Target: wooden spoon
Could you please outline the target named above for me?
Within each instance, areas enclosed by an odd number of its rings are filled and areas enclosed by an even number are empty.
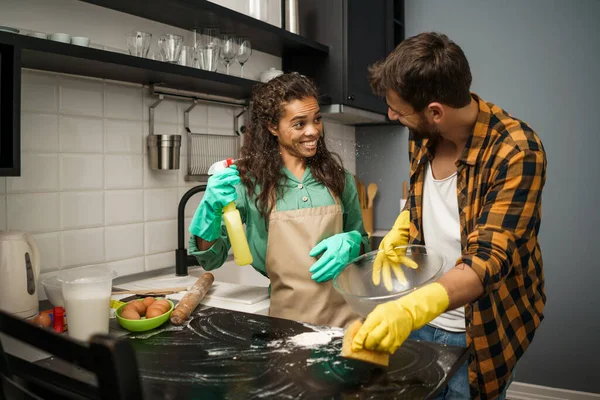
[[[367,188],[368,200],[368,208],[372,208],[373,206],[373,202],[378,190],[377,184],[374,183],[370,183]]]
[[[358,192],[359,204],[361,209],[365,208],[365,190],[364,185],[363,183],[359,181],[357,190]]]

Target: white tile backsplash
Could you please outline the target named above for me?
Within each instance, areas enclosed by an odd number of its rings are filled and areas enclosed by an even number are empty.
[[[187,228],[190,226],[192,219],[193,218],[185,218],[185,226],[186,228],[184,232],[185,236],[185,240],[184,241],[185,247],[187,248],[189,247],[189,243],[191,236],[191,234]]]
[[[33,113],[27,112],[22,112],[21,117],[21,143],[23,151],[46,152],[58,152],[58,115]]]
[[[66,190],[103,189],[104,185],[104,160],[102,154],[71,154],[65,153],[60,155],[60,186],[61,190]]]
[[[42,272],[50,275],[63,268],[106,263],[121,276],[173,266],[175,262],[177,205],[184,193],[199,182],[186,182],[187,164],[187,135],[183,125],[183,112],[190,106],[190,102],[166,99],[156,109],[155,134],[182,134],[180,170],[172,171],[152,170],[149,166],[145,137],[149,134],[148,107],[157,99],[148,95],[148,88],[135,85],[25,70],[23,74],[23,110],[22,117],[23,173],[21,177],[0,178],[0,229],[19,230],[33,232],[42,252]],[[232,135],[235,108],[198,104],[190,114],[190,121],[193,132]],[[327,123],[327,141],[329,149],[339,153],[347,169],[355,173],[354,128]],[[187,202],[185,213],[185,245],[189,240],[188,225],[204,194],[198,193]]]
[[[145,257],[139,257],[135,258],[128,259],[112,262],[107,263],[107,266],[116,272],[118,276],[125,276],[139,273],[144,272],[145,268]]]
[[[104,161],[106,182],[106,189],[129,189],[142,187],[143,175],[142,163],[143,159],[143,155],[119,155],[107,154]]]
[[[208,105],[199,103],[189,112],[189,122],[190,126],[199,127],[204,127],[208,126]],[[178,104],[179,113],[184,119],[184,112],[191,106],[191,102],[180,101]]]
[[[6,177],[7,193],[32,192],[46,192],[58,190],[59,185],[58,174],[58,157],[57,153],[51,154],[23,153],[22,158],[21,177]]]
[[[99,117],[103,117],[104,91],[104,82],[95,80],[78,78],[67,76],[60,76],[59,81],[60,105],[60,112],[66,114],[73,114]]]
[[[106,225],[116,225],[140,222],[144,222],[144,210],[143,205],[144,201],[143,190],[111,190],[109,191],[105,191],[105,205]]]
[[[185,217],[193,217],[193,216],[203,197],[204,192],[200,192],[195,194],[187,201],[185,209]],[[179,191],[178,203],[181,198],[190,188],[181,188],[180,186]],[[199,182],[195,182],[195,185],[199,184]]]
[[[24,231],[32,233],[37,232],[59,231],[60,227],[59,215],[60,211],[58,193],[33,193],[31,194],[21,194],[7,195],[7,229]]]
[[[27,70],[22,71],[22,84],[21,99],[22,111],[33,111],[43,113],[56,113],[58,110],[58,80],[56,75]]]
[[[144,191],[144,210],[145,208],[144,217],[145,221],[156,221],[172,219],[177,219],[177,209],[179,197],[178,198],[179,192],[178,188],[171,188],[169,189],[152,189]]]
[[[39,248],[41,256],[40,267],[40,272],[43,273],[58,270],[60,267],[60,257],[59,232],[53,232],[49,233],[32,235]]]
[[[233,132],[234,122],[234,108],[230,107],[225,107],[212,105],[208,105],[208,126],[214,128],[220,128],[229,129]]]
[[[59,151],[63,153],[102,153],[104,144],[103,131],[103,119],[63,116],[59,116]]]
[[[144,188],[176,187],[178,180],[178,170],[154,170],[150,168],[149,160],[147,154],[143,159],[144,177]]]
[[[134,224],[132,225],[126,225],[106,227],[105,232],[106,260],[111,261],[143,256],[144,254],[144,224]]]
[[[64,192],[60,194],[61,214],[61,229],[65,230],[83,228],[96,227],[104,225],[104,192],[100,191],[96,192]]]
[[[170,99],[165,99],[154,108],[155,112],[155,122],[171,124],[176,124],[180,121],[183,121],[183,114],[180,115],[178,108],[178,102]],[[149,121],[149,114],[150,108],[156,101],[159,97],[150,95],[148,89],[144,89],[143,104],[143,116],[145,121]]]
[[[104,120],[105,153],[124,153],[143,154],[142,143],[143,143],[142,136],[143,132],[142,121],[109,120]]]
[[[167,252],[158,254],[148,255],[145,258],[145,267],[146,271],[150,271],[169,267],[173,267],[175,264],[175,251],[170,251],[172,252]]]
[[[105,259],[104,227],[92,229],[66,231],[62,231],[60,235],[60,243],[62,268],[103,263]]]
[[[144,234],[145,238],[145,254],[154,254],[174,250],[176,249],[177,239],[176,224],[176,220],[171,220],[169,221],[147,222],[145,225],[145,230]]]
[[[104,109],[106,118],[112,118],[142,120],[143,116],[143,100],[142,87],[111,83],[106,83],[104,95],[105,105]]]
[[[6,196],[4,195],[0,195],[0,231],[2,231],[6,230]]]

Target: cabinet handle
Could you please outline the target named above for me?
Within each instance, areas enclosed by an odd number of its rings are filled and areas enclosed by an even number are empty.
[[[355,96],[354,95],[350,95],[346,98],[350,101],[354,101],[355,100]]]

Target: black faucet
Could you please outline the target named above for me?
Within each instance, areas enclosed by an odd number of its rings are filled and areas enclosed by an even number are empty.
[[[201,184],[190,189],[183,195],[179,203],[178,210],[177,232],[178,240],[178,247],[176,250],[176,276],[188,276],[188,266],[198,265],[196,258],[194,256],[188,255],[187,249],[185,247],[185,207],[188,200],[194,195],[198,193],[206,191],[206,184]]]

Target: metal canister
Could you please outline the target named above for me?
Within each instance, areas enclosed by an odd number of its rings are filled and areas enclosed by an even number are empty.
[[[181,135],[148,135],[147,143],[149,158],[151,169],[168,170],[179,169],[180,157]]]

